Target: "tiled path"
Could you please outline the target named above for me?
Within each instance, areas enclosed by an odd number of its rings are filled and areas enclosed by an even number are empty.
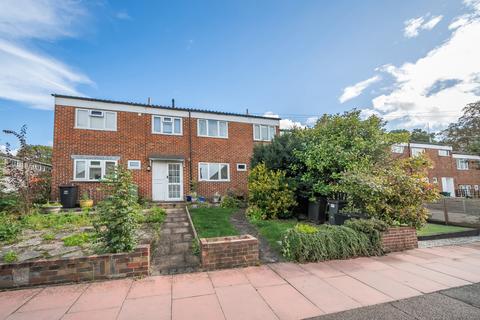
[[[367,258],[300,265],[289,263],[281,263],[249,268],[169,276],[155,276],[136,281],[124,280],[0,292],[0,319],[103,319],[254,319],[301,319],[420,295],[449,288],[480,282],[480,242],[466,245],[418,249],[376,258]]]

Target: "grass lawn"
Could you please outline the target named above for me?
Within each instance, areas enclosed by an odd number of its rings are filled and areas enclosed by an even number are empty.
[[[268,242],[271,248],[279,253],[281,250],[281,246],[279,243],[282,239],[285,231],[293,227],[298,223],[297,220],[262,220],[260,221],[252,221],[252,224],[256,226],[260,233]]]
[[[418,230],[417,231],[417,235],[420,236],[428,236],[433,235],[450,233],[463,231],[472,230],[471,228],[467,228],[463,227],[446,225],[435,224],[427,223],[422,229]]]
[[[235,228],[230,222],[230,216],[238,209],[234,209],[214,207],[215,208],[201,208],[189,209],[191,214],[192,220],[199,237],[202,238],[209,238],[214,237],[238,235],[239,233]]]

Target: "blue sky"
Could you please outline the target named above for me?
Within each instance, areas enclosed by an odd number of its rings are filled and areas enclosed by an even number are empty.
[[[251,113],[280,115],[284,120],[281,125],[310,124],[320,114],[342,112],[355,107],[364,110],[364,115],[378,114],[390,121],[390,127],[418,127],[438,130],[458,117],[463,106],[480,96],[480,17],[480,0],[386,1],[134,1],[5,0],[0,5],[0,129],[17,129],[23,124],[28,124],[30,143],[50,145],[53,138],[53,99],[48,95],[52,92],[145,103],[149,96],[154,104],[168,104],[175,97],[177,105],[243,113],[247,107]],[[4,135],[0,135],[0,145],[8,141]]]

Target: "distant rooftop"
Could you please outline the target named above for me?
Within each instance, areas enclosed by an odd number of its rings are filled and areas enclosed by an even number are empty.
[[[85,97],[73,96],[58,94],[52,94],[52,96],[60,98],[74,99],[87,101],[107,103],[123,104],[124,105],[137,106],[163,109],[196,112],[209,113],[214,114],[245,117],[264,119],[276,120],[280,120],[280,118],[261,116],[256,115],[226,112],[216,111],[206,109],[202,109],[185,107],[176,107],[159,105],[142,103],[134,102],[122,101],[118,101],[105,99],[101,99]]]

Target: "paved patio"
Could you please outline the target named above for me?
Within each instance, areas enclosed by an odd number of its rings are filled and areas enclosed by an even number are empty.
[[[302,319],[411,297],[459,286],[480,282],[480,242],[464,245],[418,249],[376,258],[366,258],[299,265],[291,263],[282,263],[239,269],[181,275],[148,277],[140,280],[122,280],[0,292],[0,319],[89,319],[207,319]]]

